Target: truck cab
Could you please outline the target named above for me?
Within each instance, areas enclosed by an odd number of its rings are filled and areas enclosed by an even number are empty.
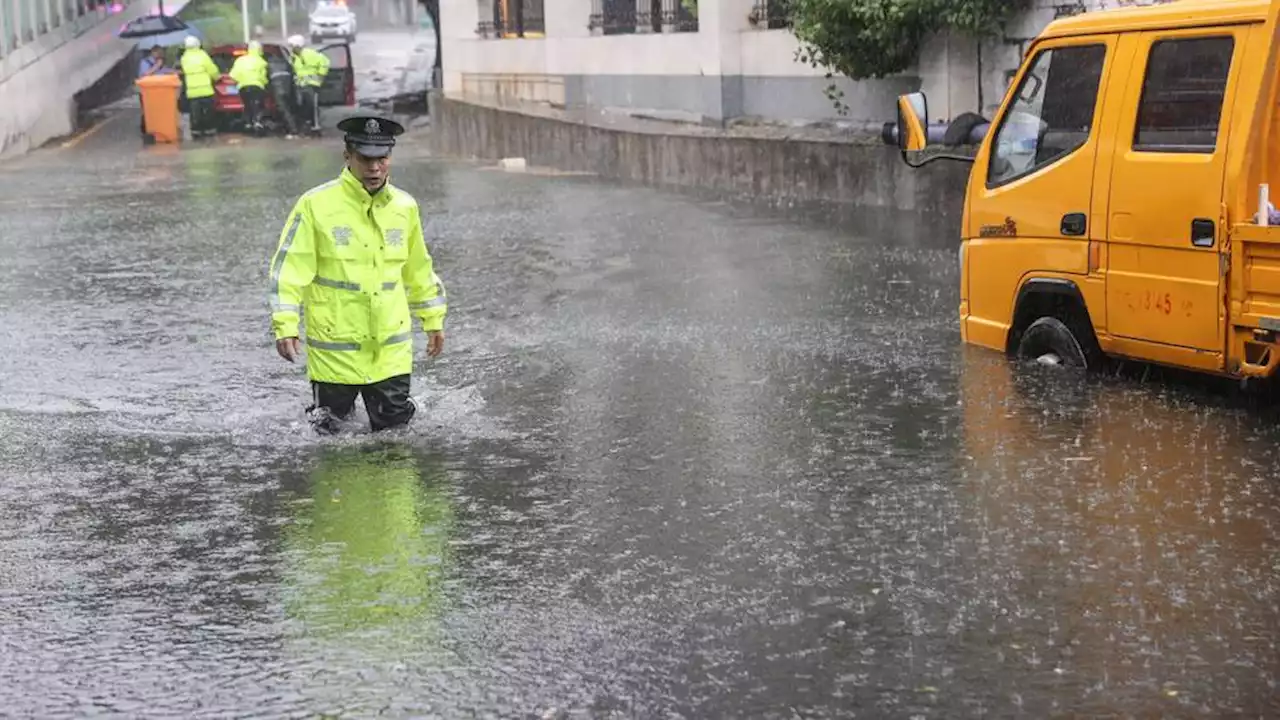
[[[1126,358],[1234,377],[1271,377],[1280,361],[1280,227],[1271,227],[1267,203],[1269,181],[1280,180],[1280,127],[1275,109],[1280,0],[1183,0],[1169,4],[1099,11],[1056,20],[1033,42],[974,155],[955,155],[931,146],[927,99],[919,92],[899,98],[895,142],[913,167],[942,158],[972,162],[961,228],[960,330],[965,342],[1027,357],[1046,358],[1085,368],[1100,365],[1106,357]]]

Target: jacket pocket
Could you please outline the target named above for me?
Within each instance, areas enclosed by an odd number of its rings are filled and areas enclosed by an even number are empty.
[[[314,286],[309,289],[309,293],[304,308],[304,317],[308,337],[326,340],[338,339],[339,332],[339,304],[332,294]]]

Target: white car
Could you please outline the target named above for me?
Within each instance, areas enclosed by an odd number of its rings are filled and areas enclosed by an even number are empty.
[[[357,33],[357,24],[355,15],[346,5],[332,4],[321,4],[311,12],[309,20],[310,27],[309,31],[312,43],[318,43],[325,39],[336,38],[343,38],[346,42],[351,43],[355,41]]]

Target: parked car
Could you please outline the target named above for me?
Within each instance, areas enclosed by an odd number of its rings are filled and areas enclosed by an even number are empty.
[[[210,55],[223,74],[215,83],[214,113],[221,129],[240,129],[243,116],[243,106],[238,87],[228,74],[236,58],[247,52],[247,46],[242,43],[214,47],[209,50]],[[268,71],[272,78],[265,102],[263,118],[267,124],[278,127],[285,121],[279,110],[281,102],[296,103],[296,94],[292,78],[289,57],[285,47],[279,44],[263,43],[263,53],[268,62]],[[356,100],[354,77],[350,48],[347,44],[335,44],[317,48],[330,59],[330,68],[318,97],[322,106],[355,106]]]
[[[355,14],[343,3],[321,3],[311,13],[309,17],[309,32],[312,44],[319,43],[330,38],[341,38],[348,43],[354,43],[357,35],[357,23]]]

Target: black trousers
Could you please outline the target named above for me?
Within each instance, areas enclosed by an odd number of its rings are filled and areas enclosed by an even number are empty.
[[[286,128],[286,132],[291,135],[296,135],[298,131],[292,74],[278,72],[272,75],[269,85],[269,90],[274,100],[277,111]]]
[[[240,87],[240,94],[244,107],[244,121],[247,128],[253,128],[259,125],[261,121],[265,98],[265,91],[262,87]]]
[[[416,407],[410,399],[410,375],[401,375],[368,385],[348,385],[312,382],[314,403],[308,410],[313,425],[319,432],[330,433],[336,432],[336,420],[346,419],[353,409],[357,396],[362,396],[369,419],[371,429],[375,432],[407,424],[416,413]]]
[[[214,98],[210,97],[194,98],[189,99],[191,118],[191,127],[193,135],[205,133],[212,133],[213,110]]]

